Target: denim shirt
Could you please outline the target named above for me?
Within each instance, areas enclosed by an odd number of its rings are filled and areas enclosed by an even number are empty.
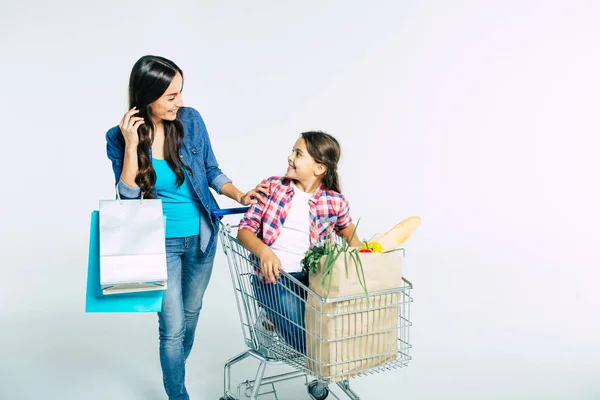
[[[219,206],[209,189],[210,186],[219,194],[224,184],[232,182],[219,168],[217,161],[212,149],[210,141],[203,119],[198,111],[189,107],[181,107],[178,112],[178,118],[183,125],[184,133],[179,157],[191,170],[184,169],[200,201],[202,210],[201,215],[202,219],[199,230],[199,240],[202,251],[209,254],[216,244],[219,225],[210,216],[212,210],[218,210]],[[112,163],[116,183],[120,196],[124,199],[136,199],[141,197],[141,187],[132,187],[123,182],[120,177],[122,173],[125,145],[120,129],[117,125],[106,133],[107,147],[107,155]],[[152,159],[152,151],[150,147],[149,155]],[[156,198],[156,190],[154,189],[153,194]]]

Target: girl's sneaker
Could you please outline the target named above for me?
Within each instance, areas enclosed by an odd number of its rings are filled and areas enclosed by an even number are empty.
[[[275,326],[264,309],[261,309],[254,326],[254,329],[258,339],[259,344],[268,350],[270,348],[273,342],[277,337]]]

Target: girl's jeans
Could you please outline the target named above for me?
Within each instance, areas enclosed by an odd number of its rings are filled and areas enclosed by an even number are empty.
[[[261,305],[270,316],[276,328],[279,335],[291,346],[301,354],[305,354],[305,335],[304,318],[306,295],[306,291],[301,287],[282,275],[276,284],[264,282],[255,275],[253,278],[253,284],[255,293]],[[308,287],[308,275],[304,272],[299,272],[289,274]]]

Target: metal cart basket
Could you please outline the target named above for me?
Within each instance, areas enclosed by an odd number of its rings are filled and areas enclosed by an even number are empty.
[[[221,223],[220,238],[228,263],[244,338],[248,350],[228,360],[224,367],[224,395],[220,400],[236,400],[248,397],[253,400],[268,394],[278,399],[274,383],[295,378],[304,378],[308,387],[308,398],[323,400],[331,394],[326,385],[335,383],[351,400],[359,400],[359,396],[351,390],[348,379],[407,366],[411,359],[409,333],[412,283],[403,278],[403,286],[384,291],[369,293],[368,300],[365,294],[336,298],[323,298],[309,288],[307,282],[294,275],[283,272],[277,284],[267,284],[257,273],[257,258],[236,240],[237,225],[231,225],[221,220],[224,216],[245,213],[247,207],[214,211],[213,216]],[[241,383],[234,394],[231,387],[231,366],[251,355],[260,362],[255,379]],[[291,372],[265,377],[266,365],[286,364],[292,368]],[[295,312],[286,311],[285,302],[293,304]],[[308,376],[316,377],[309,384]]]

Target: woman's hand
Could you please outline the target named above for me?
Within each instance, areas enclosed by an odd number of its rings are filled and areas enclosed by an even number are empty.
[[[265,183],[261,183],[256,186],[256,188],[249,191],[242,196],[239,202],[245,206],[255,204],[258,202],[264,202],[269,193],[268,192],[269,185]]]
[[[264,254],[260,254],[260,267],[263,274],[271,283],[276,283],[276,280],[280,278],[280,273],[283,269],[280,259],[274,253],[271,248],[267,247],[264,251]]]
[[[140,111],[135,107],[134,107],[125,114],[120,122],[119,127],[124,138],[126,146],[132,148],[136,148],[139,142],[138,129],[144,122],[144,118],[133,116]]]

